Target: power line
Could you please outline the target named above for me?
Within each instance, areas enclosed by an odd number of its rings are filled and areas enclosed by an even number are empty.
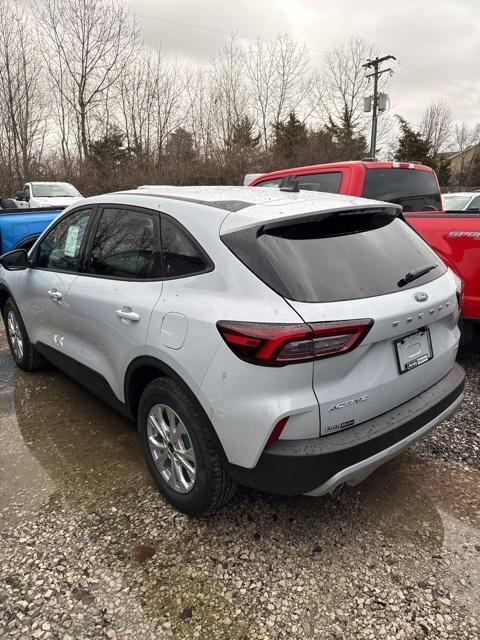
[[[422,88],[430,90],[438,94],[441,94],[449,98],[459,98],[458,94],[454,93],[450,93],[442,90],[437,87],[424,83],[426,82],[416,80],[405,76],[397,72],[396,77],[399,79]]]
[[[188,23],[144,15],[136,13],[135,16],[146,20],[151,20],[167,24],[208,32],[230,36],[234,35],[242,39],[245,39],[253,41],[260,41],[266,43],[272,43],[272,41],[263,39],[262,38],[244,35],[234,31],[229,31],[207,27],[205,26]],[[321,54],[325,51],[309,47],[305,47],[306,50],[312,52]]]
[[[431,78],[433,81],[442,83],[447,82],[458,87],[463,90],[472,90],[467,85],[458,82],[444,76],[431,71],[429,71],[402,61],[399,61],[398,64],[408,70]]]
[[[244,40],[258,41],[272,44],[272,40],[267,40],[263,38],[255,37],[239,33],[235,31],[227,31],[224,29],[218,29],[188,22],[181,22],[178,20],[170,20],[166,18],[160,18],[156,16],[147,16],[140,13],[135,13],[136,17],[146,20],[152,20],[155,22],[160,22],[178,27],[183,27],[189,29],[194,29],[208,33],[215,33],[226,36],[230,36],[234,35]],[[463,90],[471,90],[471,88],[452,79],[434,72],[400,60],[397,64],[405,69],[431,78],[431,82],[447,82],[458,87]],[[313,47],[305,47],[306,50],[315,53],[323,54],[325,52],[320,49],[316,49]],[[439,93],[445,93],[443,90]],[[452,93],[450,97],[454,97]]]
[[[206,26],[140,14],[136,13],[136,17],[175,26],[192,29],[204,32],[229,36],[233,35],[241,39],[253,41],[258,41],[271,44],[274,41],[239,33],[234,31],[229,31]],[[458,87],[464,91],[467,90],[471,91],[472,88],[439,74],[419,67],[403,61],[398,61],[398,65],[411,72],[423,75],[430,79],[430,83],[434,82],[443,84],[447,82]],[[452,92],[449,92],[427,83],[400,75],[398,75],[398,78],[410,83],[446,96],[450,98],[459,98],[459,95]],[[318,54],[323,54],[325,51],[306,46],[304,50]]]

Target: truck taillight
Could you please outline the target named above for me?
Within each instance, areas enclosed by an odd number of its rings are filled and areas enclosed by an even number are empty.
[[[218,330],[229,347],[238,357],[251,363],[269,366],[278,366],[309,361],[339,355],[350,351],[360,344],[373,324],[373,319],[362,319],[333,322],[322,322],[307,324],[279,324],[221,321],[217,323]]]

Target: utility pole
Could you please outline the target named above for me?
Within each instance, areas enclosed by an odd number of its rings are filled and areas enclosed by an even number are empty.
[[[389,59],[396,60],[395,56],[391,55],[387,55],[382,57],[377,57],[372,60],[368,60],[363,66],[364,69],[373,68],[373,72],[367,75],[367,78],[374,77],[373,103],[372,114],[371,140],[370,149],[370,157],[376,157],[377,126],[378,96],[378,78],[384,73],[388,72],[393,73],[392,68],[384,69],[380,69],[380,65]]]

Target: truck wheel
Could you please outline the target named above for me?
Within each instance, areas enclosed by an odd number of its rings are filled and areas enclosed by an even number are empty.
[[[42,367],[45,363],[44,359],[34,348],[28,337],[26,329],[17,306],[11,297],[6,300],[3,312],[3,318],[11,354],[18,367],[26,371],[32,371]]]
[[[172,379],[161,377],[148,384],[141,397],[138,414],[138,427],[148,467],[160,491],[173,506],[184,513],[195,516],[213,513],[229,501],[235,492],[236,484],[227,473],[212,439],[211,427],[188,393]]]
[[[11,199],[1,198],[0,201],[0,205],[2,209],[10,209],[10,208],[14,209],[18,208],[18,207],[15,201]]]

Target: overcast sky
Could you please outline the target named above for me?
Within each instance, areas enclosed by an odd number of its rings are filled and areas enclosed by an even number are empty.
[[[380,55],[393,54],[399,59],[394,64],[395,72],[387,87],[393,112],[403,114],[411,123],[418,123],[426,103],[442,99],[451,104],[456,120],[472,123],[480,120],[480,0],[313,0],[160,0],[126,0],[137,16],[140,30],[148,42],[162,45],[164,53],[197,65],[205,64],[228,39],[226,35],[156,21],[142,17],[157,18],[269,40],[279,32],[286,32],[310,48],[321,50],[331,49],[352,36],[359,36],[376,45]],[[310,51],[312,66],[320,66],[321,53]]]

